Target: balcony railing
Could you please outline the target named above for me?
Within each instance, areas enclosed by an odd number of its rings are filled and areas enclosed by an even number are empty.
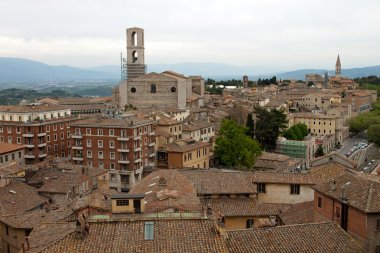
[[[21,136],[28,138],[30,138],[34,137],[34,134],[33,133],[25,133]]]
[[[83,137],[84,136],[80,133],[73,133],[71,136],[71,138],[78,139],[82,139]]]
[[[129,137],[125,136],[118,136],[117,139],[119,141],[129,141]]]

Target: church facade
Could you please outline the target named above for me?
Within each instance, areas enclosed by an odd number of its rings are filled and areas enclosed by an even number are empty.
[[[203,106],[204,88],[204,79],[200,76],[190,76],[188,77],[178,73],[170,71],[166,71],[161,73],[150,73],[146,74],[146,67],[144,59],[144,30],[137,27],[127,28],[127,50],[126,77],[112,93],[121,108],[128,104],[139,109],[160,108],[169,107],[182,109],[190,107],[196,107]]]

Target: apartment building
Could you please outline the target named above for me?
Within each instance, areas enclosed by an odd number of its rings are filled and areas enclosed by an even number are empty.
[[[302,97],[300,105],[310,110],[316,110],[325,112],[326,111],[331,108],[332,103],[333,104],[337,104],[341,103],[341,97],[338,95],[329,94],[321,93],[311,93]]]
[[[91,167],[98,167],[110,170],[110,187],[120,191],[128,189],[137,181],[141,180],[144,165],[145,166],[155,166],[156,159],[154,121],[143,119],[139,119],[133,116],[128,116],[125,118],[93,118],[77,121],[72,126],[73,131],[72,138],[72,159],[75,164],[82,164]]]
[[[25,145],[25,156],[26,164],[34,164],[43,161],[47,156],[58,157],[66,157],[70,155],[70,123],[74,120],[71,116],[71,112],[70,108],[66,106],[42,104],[32,104],[23,106],[0,106],[0,141],[9,143]]]
[[[369,111],[372,107],[372,103],[376,101],[377,100],[373,101],[373,99],[372,92],[365,90],[349,90],[345,91],[346,95],[344,99],[345,102],[351,105],[352,109],[352,113],[354,117],[355,116],[363,112]]]
[[[23,164],[24,162],[24,147],[23,145],[4,143],[5,142],[0,142],[0,168],[11,165],[18,164]]]
[[[182,125],[183,129],[182,131],[184,139],[192,138],[193,139],[197,141],[202,141],[206,142],[211,140],[215,135],[215,124],[205,121],[195,121],[193,122],[189,122]]]

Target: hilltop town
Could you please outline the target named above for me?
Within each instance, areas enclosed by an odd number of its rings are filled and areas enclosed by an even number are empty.
[[[335,63],[335,75],[308,73],[303,80],[279,80],[275,78],[252,81],[246,75],[233,86],[222,86],[199,75],[189,76],[169,70],[160,73],[146,72],[144,33],[143,28],[134,27],[126,29],[126,57],[123,61],[123,80],[112,89],[112,97],[41,97],[15,105],[0,105],[0,252],[12,253],[17,252],[183,252],[380,252],[380,138],[378,93],[374,90],[364,89],[352,79],[342,76],[342,62],[339,55],[332,58]]]

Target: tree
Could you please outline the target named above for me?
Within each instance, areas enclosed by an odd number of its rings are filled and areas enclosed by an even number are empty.
[[[255,133],[256,138],[259,142],[265,149],[270,151],[274,150],[276,146],[276,142],[278,137],[283,130],[287,128],[287,122],[286,116],[283,112],[276,109],[273,109],[269,111],[261,107],[257,107],[255,110],[257,118]]]
[[[295,125],[284,131],[282,135],[286,138],[290,140],[303,140],[308,134],[307,125],[303,123],[299,123]]]
[[[216,140],[215,155],[217,159],[219,159],[222,164],[229,166],[236,166],[243,169],[247,169],[251,168],[254,164],[256,157],[260,155],[260,148],[258,143],[247,135],[246,134],[248,130],[247,128],[237,125],[234,121],[230,120],[223,120],[219,133],[219,135]]]
[[[249,113],[247,119],[246,127],[248,128],[248,133],[247,131],[248,136],[250,136],[253,140],[254,136],[254,123],[252,113]]]
[[[377,124],[369,126],[368,131],[367,129],[367,134],[369,141],[373,142],[378,146],[380,146],[380,124]]]
[[[324,155],[324,151],[322,145],[323,144],[319,144],[317,149],[315,153],[315,157],[325,156]]]

